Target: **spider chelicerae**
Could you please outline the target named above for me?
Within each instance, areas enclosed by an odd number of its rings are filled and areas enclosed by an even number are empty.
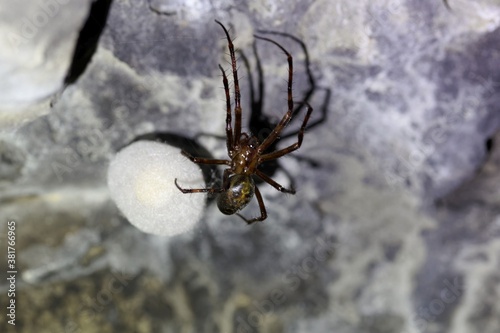
[[[221,22],[214,20],[223,28],[227,41],[230,55],[234,86],[234,111],[235,119],[233,128],[229,83],[224,69],[219,65],[222,76],[226,100],[226,143],[229,160],[194,157],[185,151],[181,153],[193,162],[199,164],[226,165],[230,167],[225,169],[223,174],[222,187],[217,187],[194,189],[185,189],[179,186],[175,178],[175,184],[182,193],[203,193],[218,194],[217,203],[219,210],[224,214],[229,215],[236,214],[249,224],[264,220],[268,217],[262,196],[252,177],[258,177],[280,191],[286,193],[295,194],[295,190],[285,188],[258,169],[259,165],[267,161],[277,159],[298,149],[302,143],[305,129],[313,109],[307,102],[300,102],[306,105],[307,111],[302,124],[297,134],[298,138],[297,142],[285,148],[270,152],[265,151],[279,138],[280,134],[290,121],[294,112],[294,104],[292,91],[293,83],[293,59],[291,55],[283,46],[271,39],[255,35],[256,39],[266,41],[275,45],[283,51],[287,57],[288,67],[287,96],[287,111],[281,120],[265,139],[261,143],[256,136],[242,132],[242,117],[241,98],[234,46],[227,30]],[[260,216],[248,219],[237,213],[250,202],[255,194],[260,210]]]

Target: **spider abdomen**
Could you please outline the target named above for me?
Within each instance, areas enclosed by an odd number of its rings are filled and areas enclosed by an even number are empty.
[[[223,214],[230,215],[234,214],[245,207],[250,201],[254,195],[255,191],[255,185],[252,177],[247,175],[241,175],[237,174],[229,178],[229,185],[228,189],[220,194],[218,198],[217,203],[219,209]]]

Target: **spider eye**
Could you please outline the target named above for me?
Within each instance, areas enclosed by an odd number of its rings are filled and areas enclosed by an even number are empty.
[[[249,203],[253,196],[255,192],[255,185],[252,177],[245,175],[235,175],[229,178],[229,188],[225,191],[220,194],[218,198],[217,203],[219,209],[223,214],[230,215],[234,214],[245,207]]]

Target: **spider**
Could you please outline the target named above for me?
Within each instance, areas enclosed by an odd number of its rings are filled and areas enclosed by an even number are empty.
[[[221,22],[215,20],[222,28],[226,37],[230,55],[234,86],[234,110],[235,118],[233,130],[232,123],[232,115],[229,84],[225,71],[219,63],[226,99],[226,140],[227,152],[230,159],[211,159],[194,157],[185,151],[181,153],[194,163],[201,164],[224,165],[230,166],[223,173],[222,187],[217,187],[194,189],[185,189],[179,186],[176,178],[174,182],[177,188],[183,193],[203,193],[218,194],[217,203],[219,209],[223,214],[230,215],[236,214],[248,224],[265,220],[268,217],[262,196],[253,178],[255,176],[266,182],[282,193],[296,194],[294,189],[287,189],[259,170],[258,166],[264,162],[277,159],[296,150],[301,146],[306,126],[313,109],[307,102],[302,102],[307,106],[307,111],[298,133],[298,140],[294,144],[282,149],[267,153],[265,151],[279,138],[280,134],[290,121],[294,112],[294,104],[292,91],[293,81],[293,59],[291,55],[285,48],[275,41],[264,37],[256,36],[254,38],[272,43],[282,50],[287,57],[288,67],[287,96],[287,111],[281,120],[261,143],[256,136],[242,132],[242,114],[240,90],[234,46],[227,30]],[[237,213],[250,202],[255,194],[260,210],[260,216],[248,219]]]

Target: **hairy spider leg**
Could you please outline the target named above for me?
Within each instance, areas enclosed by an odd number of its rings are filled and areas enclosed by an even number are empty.
[[[230,165],[231,163],[229,160],[215,159],[206,158],[194,157],[186,151],[182,150],[181,153],[183,155],[189,159],[193,162],[199,164],[210,164],[214,165],[215,164],[220,165],[224,164],[226,165]]]
[[[226,101],[226,144],[229,157],[233,158],[234,152],[234,148],[232,127],[231,109],[230,98],[230,94],[228,80],[224,70],[219,63],[219,67],[222,73],[224,89],[225,93]]]
[[[308,79],[309,88],[303,97],[302,102],[298,103],[298,105],[294,111],[294,115],[298,113],[305,105],[305,102],[308,102],[316,88],[316,86],[311,70],[309,53],[305,44],[302,40],[295,36],[284,32],[268,30],[256,30],[260,34],[269,34],[281,36],[287,38],[289,38],[299,45],[302,50],[304,54],[304,67],[306,71],[307,81]],[[286,137],[282,135],[281,138]],[[312,124],[308,125],[311,127]]]
[[[225,169],[223,175],[223,183],[221,187],[219,188],[214,187],[210,188],[188,189],[183,188],[178,185],[177,178],[175,178],[174,182],[177,188],[183,193],[211,193],[209,194],[217,193],[221,193],[225,191],[229,186],[229,181],[228,183],[230,169]],[[202,163],[205,164],[213,164],[211,163]]]
[[[292,188],[293,189],[288,189],[283,186],[275,181],[260,170],[257,169],[256,171],[256,175],[279,191],[285,193],[294,194],[297,192]]]
[[[289,38],[298,44],[304,53],[304,65],[309,86],[301,102],[300,101],[293,113],[295,115],[299,113],[302,108],[306,105],[314,92],[318,89],[325,91],[325,96],[323,106],[320,110],[320,116],[310,123],[308,123],[308,130],[326,121],[327,115],[327,109],[331,95],[331,91],[329,88],[317,87],[311,70],[309,53],[305,44],[301,39],[293,35],[284,32],[268,30],[257,30],[258,33],[263,34],[269,34],[281,36],[287,38]],[[297,132],[292,132],[279,135],[282,140],[293,136],[297,134]],[[295,157],[299,159],[305,159],[300,157]]]
[[[261,155],[259,159],[259,163],[278,158],[285,155],[290,153],[296,150],[300,147],[302,143],[305,130],[308,121],[313,110],[313,108],[308,104],[306,104],[307,108],[307,112],[302,124],[298,133],[298,141],[295,143],[287,147],[267,154]],[[290,113],[287,113],[286,117]],[[291,117],[291,112],[290,115]]]
[[[315,83],[314,78],[311,71],[309,54],[306,46],[304,42],[296,36],[283,32],[268,30],[257,30],[259,33],[276,35],[291,39],[299,45],[304,54],[304,64],[310,88],[306,92],[302,101],[297,103],[293,115],[297,115],[307,103],[315,90],[319,89],[325,91],[323,106],[319,111],[320,113],[319,117],[309,122],[307,128],[310,129],[324,122],[327,118],[327,111],[332,92],[329,88],[317,87]],[[250,64],[245,54],[240,51],[241,58],[248,70],[248,78],[250,90],[250,95],[252,116],[250,117],[250,121],[257,119],[264,119],[260,121],[268,122],[267,117],[263,112],[263,91],[264,89],[263,74],[260,58],[258,55],[256,43],[254,41],[252,48],[256,60],[258,97],[255,96],[254,83],[253,76],[250,70]],[[280,139],[285,139],[297,135],[299,131],[294,131],[280,135]],[[314,166],[318,163],[305,157],[295,156],[296,159],[304,161]],[[201,136],[205,135],[224,139],[224,137],[205,133],[200,133],[196,135]],[[250,128],[254,130],[255,125],[250,124]],[[286,170],[282,170],[288,174]],[[272,144],[268,148],[273,146]],[[292,177],[288,175],[290,179]]]
[[[214,21],[221,26],[225,33],[228,44],[229,51],[231,60],[232,72],[233,72],[234,90],[235,105],[234,109],[235,113],[235,121],[233,137],[235,147],[239,145],[241,133],[242,121],[241,96],[238,77],[236,60],[234,46],[227,30],[223,24],[216,20]]]
[[[215,187],[209,188],[189,189],[181,188],[177,181],[177,178],[175,178],[174,182],[176,186],[181,192],[185,194],[190,193],[211,193],[209,194],[217,193],[221,193],[225,190],[222,188],[217,188]]]
[[[288,63],[289,70],[288,76],[287,91],[288,111],[281,120],[263,142],[259,145],[258,149],[259,153],[264,152],[278,137],[282,131],[288,124],[292,118],[294,102],[293,101],[292,89],[293,81],[293,59],[290,53],[286,49],[276,42],[270,39],[264,37],[254,36],[258,39],[270,42],[277,46],[286,54]]]
[[[227,179],[228,179],[230,169],[225,169],[223,176],[223,186],[220,188],[213,187],[211,188],[189,189],[182,188],[178,185],[177,178],[175,178],[174,182],[177,188],[183,193],[207,193],[207,192],[211,194],[216,193],[220,193],[226,190]],[[181,153],[193,162],[197,164],[218,165],[229,165],[232,163],[227,160],[215,159],[211,159],[195,157],[184,151],[181,151]]]

